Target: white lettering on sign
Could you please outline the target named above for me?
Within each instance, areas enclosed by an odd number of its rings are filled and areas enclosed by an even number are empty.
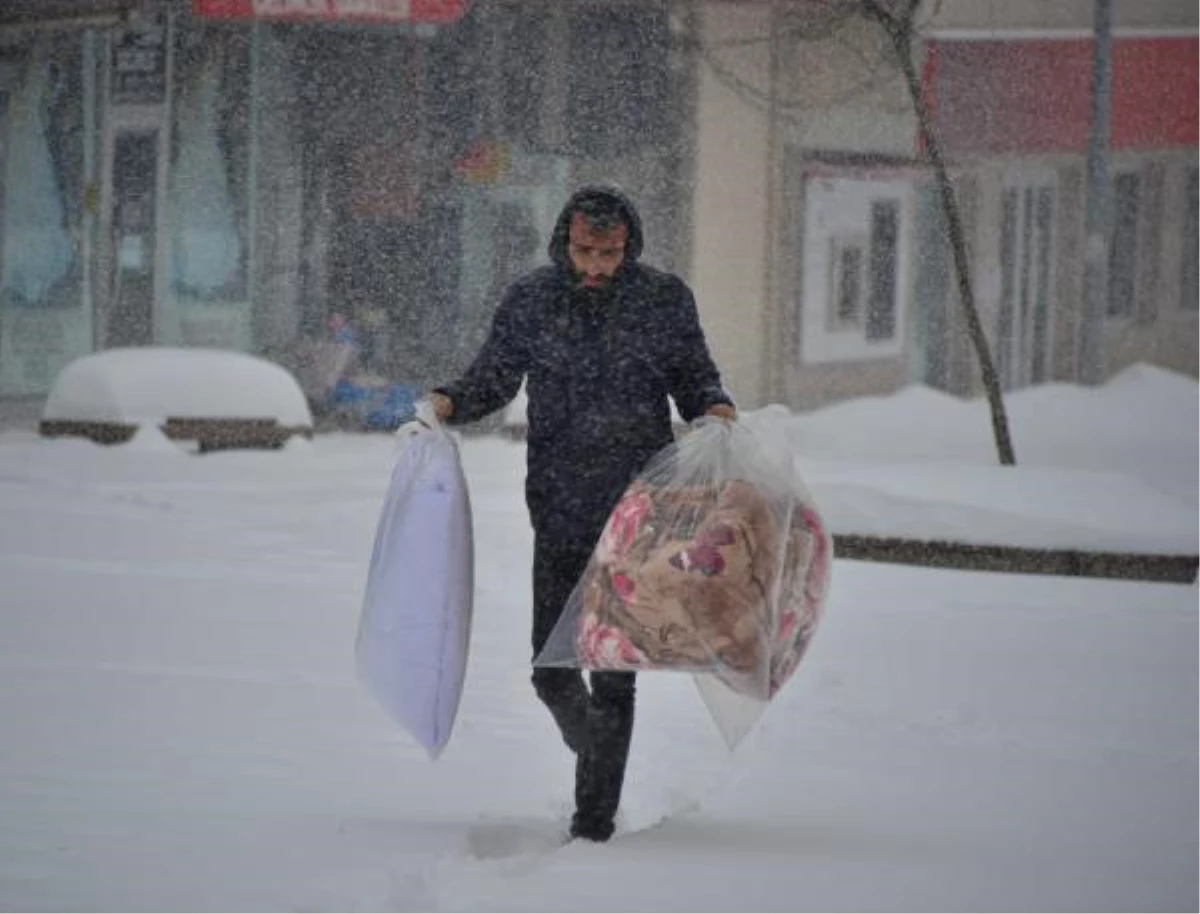
[[[408,21],[411,17],[410,0],[253,0],[254,15],[263,18],[312,18],[325,20],[332,19],[365,19],[399,21]]]

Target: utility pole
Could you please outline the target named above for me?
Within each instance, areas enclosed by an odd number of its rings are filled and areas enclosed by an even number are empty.
[[[1111,84],[1111,0],[1094,0],[1094,40],[1090,130],[1087,154],[1087,171],[1083,295],[1079,342],[1078,379],[1086,385],[1098,385],[1105,379],[1104,341],[1103,334],[1108,292],[1109,205],[1108,150],[1110,140]]]
[[[766,116],[766,161],[765,254],[763,292],[764,296],[764,344],[760,396],[763,404],[776,401],[784,394],[779,383],[781,357],[786,348],[781,345],[780,331],[784,324],[779,301],[777,275],[779,261],[779,210],[778,199],[780,195],[779,166],[779,101],[782,66],[781,36],[783,21],[781,0],[771,0],[769,11],[768,101]]]

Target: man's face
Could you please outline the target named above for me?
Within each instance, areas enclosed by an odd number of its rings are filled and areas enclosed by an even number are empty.
[[[624,224],[619,224],[607,230],[595,231],[581,213],[575,213],[569,226],[568,245],[568,255],[582,285],[588,288],[601,288],[609,283],[624,259],[628,230]]]

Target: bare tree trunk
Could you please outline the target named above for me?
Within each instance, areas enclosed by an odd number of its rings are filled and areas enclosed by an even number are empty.
[[[898,13],[885,8],[878,0],[862,0],[866,14],[880,23],[889,35],[905,78],[925,148],[934,170],[954,260],[959,296],[970,336],[978,359],[983,383],[990,408],[994,438],[1001,464],[1012,465],[1016,462],[1000,386],[985,333],[975,303],[971,281],[966,244],[955,193],[949,177],[911,53],[913,33],[912,24],[913,16],[920,0],[908,0],[903,11]]]

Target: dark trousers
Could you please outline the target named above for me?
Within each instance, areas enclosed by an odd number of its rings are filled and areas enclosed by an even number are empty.
[[[605,831],[610,829],[619,804],[630,745],[634,717],[635,673],[597,671],[590,674],[590,692],[579,669],[536,667],[531,678],[538,697],[547,706],[568,746],[576,753],[576,822]],[[592,547],[535,539],[533,574],[534,612],[532,641],[535,658],[549,637],[588,562]]]

